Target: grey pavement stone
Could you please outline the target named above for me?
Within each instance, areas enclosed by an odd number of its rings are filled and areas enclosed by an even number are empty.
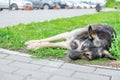
[[[68,70],[55,68],[49,67],[43,67],[38,71],[42,71],[56,75],[69,76],[70,76],[75,72],[72,70]]]
[[[57,67],[58,68],[65,63],[61,62],[58,62],[46,60],[33,60],[31,63],[40,65],[52,67]]]
[[[65,63],[61,68],[69,70],[79,71],[86,72],[91,72],[95,71],[96,68],[95,67],[91,67],[79,65],[67,63]]]
[[[30,78],[28,78],[26,79],[23,80],[38,80],[40,79]]]
[[[33,77],[33,79],[46,80],[52,75],[48,73],[47,73],[40,71],[42,72],[37,71],[27,70],[21,70],[23,69],[19,70],[13,73],[14,74],[27,77],[27,79],[32,79]]]
[[[7,65],[1,65],[0,67],[0,71],[4,72],[11,73],[17,70],[18,70],[18,68],[9,66]]]
[[[0,52],[0,58],[4,58],[5,57],[9,55],[7,54],[2,53],[4,52]]]
[[[71,77],[77,78],[83,80],[110,80],[110,76],[104,76],[91,73],[85,73],[79,72],[75,72],[75,74]]]
[[[42,67],[41,66],[41,65],[30,64],[28,63],[18,62],[14,62],[8,65],[12,66],[17,67],[21,69],[32,70],[37,70]]]
[[[112,76],[111,80],[120,80],[120,76],[116,76],[118,75],[114,76],[116,75]]]
[[[12,60],[0,59],[0,64],[6,64],[6,65],[14,61],[15,60]]]
[[[23,80],[41,80],[39,79],[33,78],[29,76]]]
[[[26,80],[42,80],[40,79],[33,78],[31,74],[29,75],[28,75],[23,79]],[[47,79],[42,79],[45,80]]]
[[[11,55],[4,58],[6,59],[13,60],[25,62],[29,62],[33,60],[32,59],[28,57],[21,56],[17,55]]]
[[[0,71],[0,80],[23,80],[25,78],[22,76],[20,76],[7,73],[4,73]]]
[[[82,80],[80,79],[76,79],[71,77],[59,76],[54,76],[49,79],[50,80]]]
[[[97,68],[95,72],[93,73],[98,74],[111,76],[115,76],[113,75],[117,76],[120,76],[120,70],[115,70],[107,69]]]

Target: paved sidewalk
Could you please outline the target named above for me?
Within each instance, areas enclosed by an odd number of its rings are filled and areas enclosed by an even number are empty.
[[[42,60],[32,59],[30,55],[13,51],[6,50],[4,49],[0,49],[0,80],[120,80],[120,71],[119,69],[107,68],[91,66],[78,65],[67,63],[62,61],[58,61]]]

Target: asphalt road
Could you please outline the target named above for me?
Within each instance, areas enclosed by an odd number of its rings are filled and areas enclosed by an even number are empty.
[[[79,16],[87,14],[92,14],[96,13],[95,9],[61,9],[59,10],[34,10],[28,11],[22,10],[14,11],[4,10],[0,12],[0,27],[3,27],[15,25],[22,23],[27,24],[25,23],[37,22],[49,20],[52,20],[58,18],[68,17]],[[109,11],[114,9],[103,9],[103,11]]]

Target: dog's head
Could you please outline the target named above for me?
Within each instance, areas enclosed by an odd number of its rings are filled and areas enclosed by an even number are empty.
[[[83,58],[91,60],[104,57],[108,58],[112,60],[117,60],[111,55],[110,54],[107,50],[107,49],[110,45],[111,41],[107,39],[108,36],[110,40],[112,38],[110,34],[109,36],[109,32],[107,36],[107,33],[103,33],[98,31],[97,33],[95,30],[94,31],[90,25],[88,28],[87,34],[84,35],[85,34],[81,34],[84,36],[81,38],[81,37],[78,39],[73,40],[71,44],[72,49],[73,50],[69,51],[69,57],[74,60]],[[99,37],[103,37],[102,39]],[[98,34],[99,32],[99,36]]]

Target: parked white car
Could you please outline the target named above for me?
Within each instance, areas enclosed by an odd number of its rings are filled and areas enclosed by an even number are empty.
[[[72,8],[70,9],[74,8],[74,6],[73,2],[69,1],[65,1],[67,9],[68,8]]]
[[[83,9],[86,8],[90,8],[90,5],[89,5],[85,3],[81,3],[83,2],[79,3],[74,3],[75,8],[79,8]]]
[[[91,2],[87,4],[90,5],[90,8],[95,8],[96,6],[96,4]]]
[[[90,8],[95,8],[97,3],[89,2],[85,1],[82,3],[84,3],[90,6]]]
[[[0,0],[0,10],[5,9],[9,9],[13,10],[24,9],[26,7],[31,7],[32,9],[33,5],[32,2],[25,0]]]

